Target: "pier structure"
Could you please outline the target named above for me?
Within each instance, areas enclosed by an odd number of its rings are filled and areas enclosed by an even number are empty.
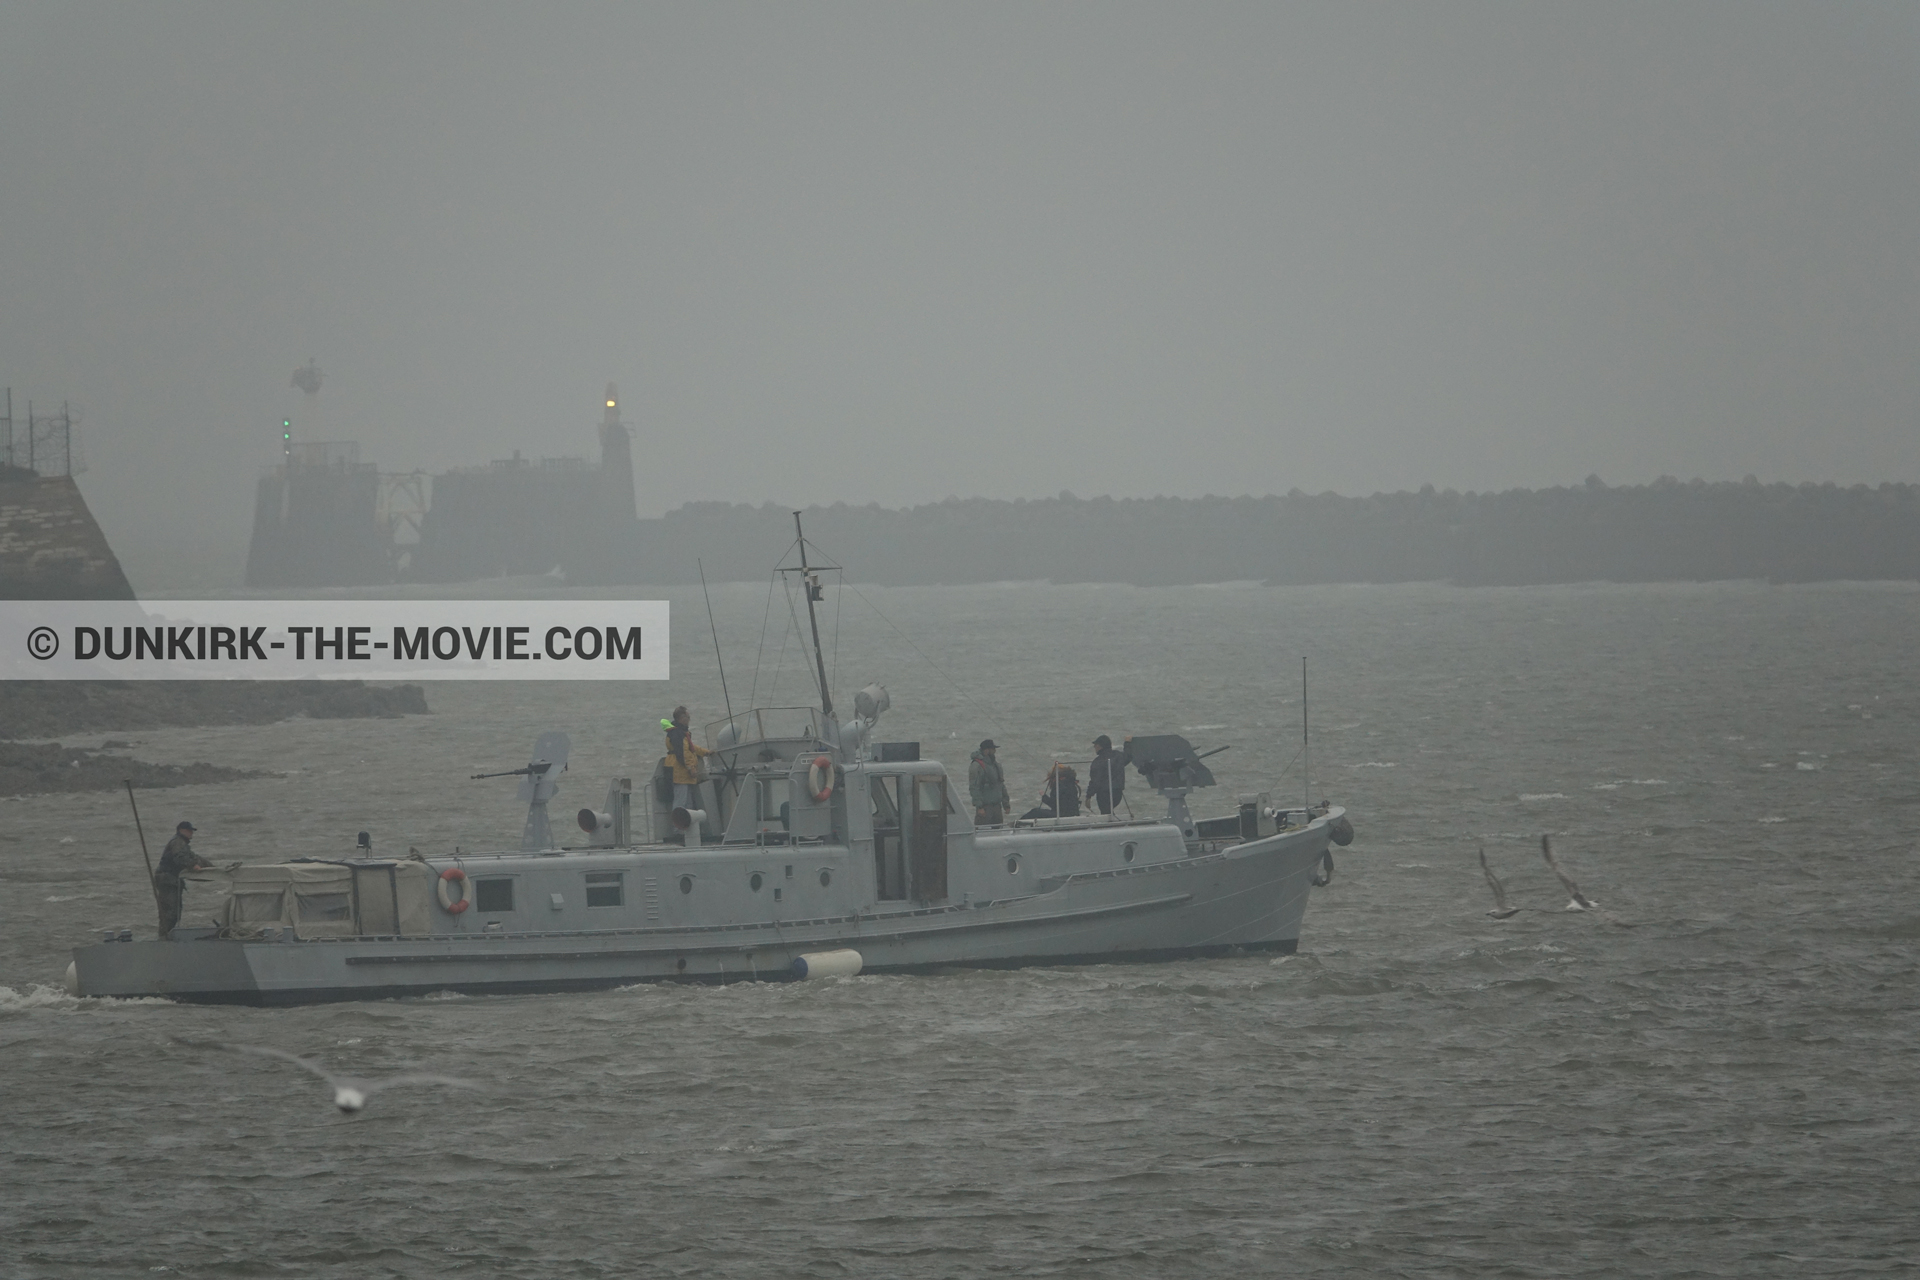
[[[135,595],[117,559],[73,478],[82,468],[73,445],[72,417],[64,404],[57,415],[36,413],[29,402],[25,422],[15,424],[10,387],[0,398],[0,599],[132,599]]]
[[[283,459],[260,478],[245,583],[254,588],[358,586],[398,582],[448,583],[495,577],[552,574],[571,579],[606,580],[637,532],[630,428],[621,420],[616,386],[608,384],[599,432],[600,458],[595,462],[579,456],[527,457],[517,450],[508,458],[434,474],[382,472],[376,463],[360,461],[358,441],[295,442],[292,419],[283,421]]]

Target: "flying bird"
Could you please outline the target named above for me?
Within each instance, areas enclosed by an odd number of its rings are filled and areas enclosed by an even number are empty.
[[[352,1115],[364,1110],[370,1095],[382,1089],[403,1085],[426,1084],[477,1090],[479,1085],[469,1081],[433,1074],[408,1074],[376,1079],[368,1079],[335,1075],[313,1060],[269,1047],[231,1044],[221,1046],[239,1052],[278,1059],[294,1064],[326,1081],[334,1090],[334,1103],[342,1113]]]
[[[1549,836],[1544,834],[1541,838],[1541,848],[1545,861],[1570,894],[1570,900],[1564,910],[1573,911],[1599,910],[1597,905],[1583,895],[1575,882],[1560,865],[1552,850]]]
[[[1479,848],[1479,861],[1485,877],[1492,891],[1496,909],[1486,912],[1488,916],[1497,919],[1506,919],[1518,913],[1520,909],[1509,907],[1503,883],[1493,874],[1485,856],[1484,845]]]

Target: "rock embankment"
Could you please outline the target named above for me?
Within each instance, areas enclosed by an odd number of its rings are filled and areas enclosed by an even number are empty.
[[[0,682],[0,738],[31,739],[71,733],[238,724],[262,724],[302,716],[315,719],[388,718],[430,713],[422,688],[416,685],[378,686],[351,681],[253,682],[249,681],[83,682]]]
[[[0,795],[7,796],[119,789],[127,780],[140,790],[227,782],[273,775],[247,770],[237,770],[209,764],[162,765],[136,760],[110,751],[68,748],[58,744],[29,744],[0,742]]]

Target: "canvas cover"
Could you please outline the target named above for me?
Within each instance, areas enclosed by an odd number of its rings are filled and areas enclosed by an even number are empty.
[[[234,933],[255,933],[269,926],[289,929],[299,938],[336,938],[369,935],[424,934],[431,930],[432,871],[420,862],[370,863],[310,862],[244,865],[231,872],[229,893],[220,921]]]
[[[421,935],[431,932],[435,875],[429,867],[417,861],[398,861],[387,863],[359,863],[352,867],[358,910],[358,925],[360,935]]]

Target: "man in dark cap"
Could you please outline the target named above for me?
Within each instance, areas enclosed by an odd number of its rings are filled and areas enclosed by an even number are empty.
[[[1122,751],[1115,752],[1109,735],[1102,734],[1092,741],[1097,753],[1090,763],[1086,788],[1086,802],[1103,814],[1110,814],[1121,800],[1125,782],[1125,772],[1131,758],[1130,737]]]
[[[166,941],[179,920],[182,910],[184,888],[181,875],[187,871],[211,868],[214,864],[202,858],[191,849],[190,842],[196,829],[188,820],[177,824],[176,833],[163,850],[154,878],[159,917],[159,937]]]
[[[983,740],[970,762],[969,781],[970,796],[976,811],[975,824],[984,826],[1001,824],[1011,803],[1003,772],[996,758],[996,745],[992,739]]]

